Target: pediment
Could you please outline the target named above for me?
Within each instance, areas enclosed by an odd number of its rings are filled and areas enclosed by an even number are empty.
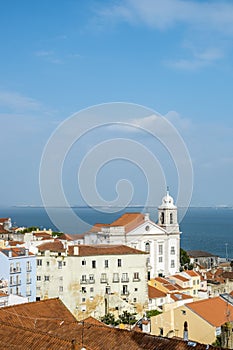
[[[168,233],[162,228],[151,220],[147,220],[132,230],[127,233],[127,237],[129,235],[146,235],[148,236],[153,235],[163,235]]]

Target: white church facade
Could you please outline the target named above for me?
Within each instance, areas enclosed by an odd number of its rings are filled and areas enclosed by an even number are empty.
[[[162,203],[158,209],[158,223],[153,222],[150,218],[149,214],[135,213],[126,213],[110,224],[98,224],[94,225],[90,232],[86,233],[83,238],[83,244],[122,244],[144,251],[148,252],[147,265],[149,278],[153,278],[157,276],[167,276],[172,275],[179,271],[180,241],[180,232],[177,217],[177,208],[174,204],[173,198],[170,195],[168,190],[166,196],[162,198]]]

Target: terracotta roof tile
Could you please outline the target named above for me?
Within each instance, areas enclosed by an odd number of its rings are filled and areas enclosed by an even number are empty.
[[[22,350],[66,349],[79,350],[82,346],[88,350],[143,350],[190,350],[189,343],[178,339],[171,339],[153,336],[145,333],[123,330],[109,327],[95,321],[88,319],[78,323],[62,302],[57,299],[50,299],[42,301],[17,305],[9,307],[0,308],[0,343],[1,349]],[[195,350],[206,350],[206,345],[196,343]],[[209,350],[215,349],[210,345]]]
[[[170,295],[173,300],[175,301],[184,300],[193,299],[193,297],[189,295],[182,293],[171,293]]]
[[[62,242],[59,240],[53,240],[55,241],[51,242],[44,243],[38,246],[37,247],[39,251],[44,251],[48,250],[54,252],[65,252],[65,249]]]
[[[215,297],[213,298],[207,299],[187,304],[187,307],[194,311],[194,312],[200,316],[215,327],[219,327],[224,324],[224,323],[229,321],[233,321],[233,307],[232,305],[228,303],[220,297]]]
[[[198,277],[199,275],[196,271],[192,270],[185,270],[184,272],[190,276],[193,277]]]
[[[167,296],[167,294],[152,286],[148,285],[148,295],[150,299],[159,298],[163,298]]]
[[[189,282],[189,279],[181,275],[175,274],[177,275],[170,276],[180,280],[184,282]]]
[[[211,253],[205,251],[197,250],[190,250],[186,252],[188,253],[187,254],[191,257],[193,258],[206,257],[216,257],[218,256],[214,255]]]
[[[78,247],[78,255],[81,256],[105,255],[119,255],[138,254],[147,254],[146,252],[135,249],[127,246],[121,245],[76,245],[74,246],[69,246],[68,249],[69,255],[74,255],[74,247]]]
[[[34,256],[34,254],[30,252],[26,253],[27,249],[24,248],[26,247],[12,247],[8,248],[4,248],[0,249],[0,253],[1,252],[5,255],[9,257],[10,250],[12,253],[12,257],[14,257],[27,256],[28,253],[28,257],[29,256]]]

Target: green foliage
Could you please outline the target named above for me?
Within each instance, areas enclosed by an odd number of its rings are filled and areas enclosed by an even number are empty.
[[[151,318],[152,316],[156,316],[160,314],[161,314],[161,312],[157,310],[149,310],[151,311],[146,311],[146,316],[147,318]]]
[[[181,271],[185,270],[189,269],[187,270],[192,270],[193,268],[193,264],[190,264],[190,259],[187,253],[184,249],[180,248],[180,264],[181,268],[180,269]]]
[[[215,342],[211,344],[213,345],[211,346],[218,347],[222,345],[221,342],[221,336],[217,336]]]
[[[26,228],[23,230],[19,232],[23,234],[26,233],[30,233],[30,232],[39,230],[39,227],[33,226]]]
[[[119,319],[120,323],[132,325],[136,323],[136,320],[135,315],[137,315],[132,313],[132,314],[127,311],[123,311],[123,314],[119,315]]]
[[[63,233],[64,232],[59,232],[53,231],[52,234],[53,237],[60,237]]]
[[[106,314],[105,316],[101,317],[101,322],[106,323],[104,324],[115,326],[119,324],[119,322],[115,320],[115,316],[111,313]]]

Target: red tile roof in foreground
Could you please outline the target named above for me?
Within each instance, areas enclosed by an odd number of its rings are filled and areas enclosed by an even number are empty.
[[[69,311],[59,299],[49,299],[42,301],[12,306],[10,307],[0,308],[0,345],[1,349],[21,350],[39,350],[50,349],[48,350],[67,349],[79,350],[83,347],[87,350],[171,350],[190,350],[189,343],[181,340],[158,337],[139,332],[117,329],[103,325],[99,322],[89,318],[81,322],[76,321]],[[195,350],[206,350],[206,345],[196,343]],[[217,349],[210,346],[209,350]]]
[[[9,219],[10,221],[10,218],[0,218],[0,224],[2,224],[8,222]]]
[[[193,297],[189,295],[182,293],[171,293],[170,295],[173,300],[176,301],[184,300],[193,299]]]
[[[122,245],[77,245],[73,246],[69,246],[68,249],[69,255],[74,255],[74,247],[78,247],[78,255],[81,256],[87,256],[108,255],[119,255],[144,254],[148,254],[146,252]]]
[[[233,321],[233,306],[229,303],[228,303],[220,297],[213,297],[215,298],[211,298],[202,300],[187,304],[186,306],[197,314],[204,319],[209,323],[216,327],[220,327],[222,325],[226,322]]]

